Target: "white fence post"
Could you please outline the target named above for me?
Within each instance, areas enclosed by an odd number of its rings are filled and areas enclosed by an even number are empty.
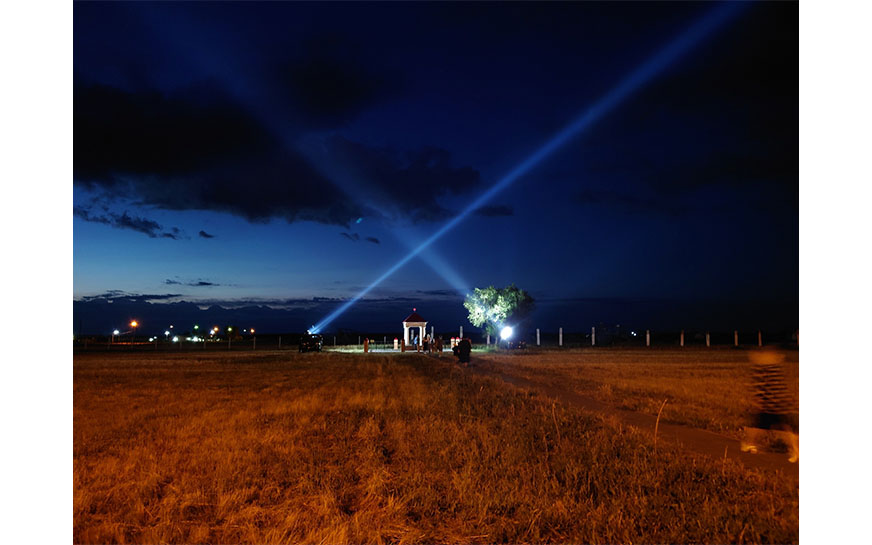
[[[463,338],[463,326],[460,326],[459,331],[459,337],[462,338]]]
[[[595,346],[596,342],[596,339],[595,326],[592,326],[591,331],[591,346]]]
[[[561,326],[559,329],[559,346],[563,347],[563,329]]]
[[[650,347],[650,330],[646,330],[646,346],[649,347]]]
[[[538,327],[536,330],[536,342],[537,346],[540,346],[540,330]]]
[[[708,332],[706,332],[706,346],[708,347],[712,346],[710,344],[710,333]]]
[[[736,330],[734,330],[734,346],[738,347],[739,343],[738,338],[738,331]]]
[[[680,346],[683,347],[684,347],[685,337],[684,330],[681,330],[680,337]]]

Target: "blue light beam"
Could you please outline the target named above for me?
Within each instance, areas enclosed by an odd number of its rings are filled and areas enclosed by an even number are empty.
[[[322,330],[345,311],[446,233],[454,228],[475,210],[482,206],[572,139],[586,130],[638,90],[681,58],[705,38],[738,14],[746,4],[742,2],[725,2],[713,9],[648,60],[633,71],[613,89],[601,98],[489,189],[473,201],[458,214],[359,293],[339,307],[314,326],[316,332]]]

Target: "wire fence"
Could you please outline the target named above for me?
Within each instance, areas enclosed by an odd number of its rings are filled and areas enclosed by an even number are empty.
[[[667,331],[593,327],[587,331],[564,332],[560,327],[556,330],[533,329],[518,333],[512,339],[499,341],[480,331],[465,330],[462,336],[470,339],[475,349],[571,349],[621,347],[656,348],[746,348],[766,345],[793,346],[798,347],[798,330],[743,330],[721,331],[689,330]],[[79,336],[74,339],[73,350],[101,350],[121,352],[136,351],[190,352],[197,351],[299,351],[303,334],[288,333],[279,335],[258,335],[239,339],[173,340],[156,338],[128,338],[122,341],[112,336]],[[368,351],[379,352],[402,351],[402,334],[340,332],[323,335],[323,349],[351,352],[363,352],[365,339],[369,339],[367,345]],[[434,331],[435,336],[442,338],[444,349],[450,351],[452,346],[461,337],[461,328],[451,332]],[[408,344],[405,351],[415,351],[418,347]]]

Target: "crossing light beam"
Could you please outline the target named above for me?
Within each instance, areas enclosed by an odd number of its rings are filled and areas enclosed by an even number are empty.
[[[367,287],[337,308],[314,326],[314,332],[319,332],[363,297],[474,212],[572,139],[585,131],[634,93],[684,56],[705,38],[734,17],[746,6],[744,2],[724,2],[709,11],[691,26],[630,73],[611,90],[583,112],[496,183],[435,232],[376,279]]]

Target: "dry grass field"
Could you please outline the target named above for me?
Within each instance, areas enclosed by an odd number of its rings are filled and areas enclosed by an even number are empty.
[[[738,438],[753,409],[748,352],[744,350],[695,348],[665,350],[604,348],[562,351],[522,352],[506,352],[485,354],[480,358],[504,372],[547,385],[570,389],[616,407],[656,415],[664,401],[668,400],[662,412],[662,421],[711,430]],[[793,398],[798,401],[799,383],[798,352],[785,350],[786,359],[783,368]]]
[[[728,460],[723,462],[682,452],[661,443],[655,452],[651,437],[613,419],[556,404],[534,394],[520,392],[496,380],[470,374],[443,360],[415,355],[256,353],[203,354],[78,354],[74,356],[74,543],[792,543],[798,541],[798,491],[795,482],[778,473],[749,470]],[[563,368],[551,358],[536,372],[565,373],[577,380],[595,379]],[[518,358],[519,373],[537,369],[534,361]],[[604,379],[618,397],[625,385]]]

